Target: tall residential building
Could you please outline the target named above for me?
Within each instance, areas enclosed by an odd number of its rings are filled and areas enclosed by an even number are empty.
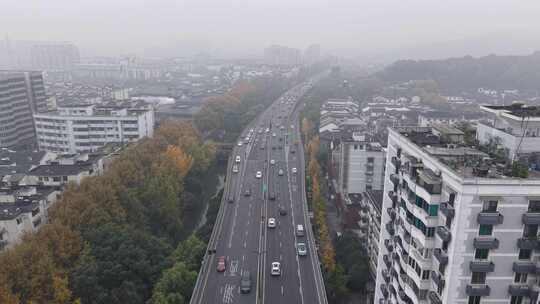
[[[109,143],[127,143],[136,141],[144,137],[152,137],[154,130],[154,108],[133,108],[87,105],[61,106],[55,111],[51,111],[34,115],[39,148],[46,151],[56,152],[81,153],[95,151]]]
[[[78,48],[74,44],[67,42],[51,42],[47,43],[37,43],[31,46],[30,52],[31,68],[36,69],[49,71],[60,70],[70,70],[74,68],[74,66],[80,62],[80,57]]]
[[[264,57],[265,63],[273,65],[297,65],[301,63],[301,51],[297,49],[284,46],[274,45],[267,47],[264,51]]]
[[[377,142],[371,142],[368,135],[361,132],[355,132],[346,137],[345,133],[342,138],[341,137],[339,179],[340,192],[344,194],[355,193],[362,193],[368,190],[383,190],[383,184],[385,155],[381,145]]]
[[[16,71],[0,71],[0,147],[10,147],[22,145],[31,145],[35,143],[35,133],[32,115],[47,110],[47,106],[46,97],[42,74],[41,72],[34,72],[26,71],[22,72]]]
[[[321,59],[321,48],[319,44],[315,44],[308,46],[304,52],[303,60],[304,64],[313,64],[319,62]]]
[[[525,172],[515,170],[508,160],[500,156],[500,150],[491,150],[485,146],[475,146],[475,142],[456,129],[440,126],[436,127],[405,127],[391,128],[389,132],[377,273],[375,296],[375,303],[466,303],[470,304],[489,303],[537,303],[539,291],[538,279],[540,254],[540,240],[538,236],[538,229],[540,222],[540,173],[538,169],[538,162],[525,164]],[[525,173],[529,178],[520,177]]]

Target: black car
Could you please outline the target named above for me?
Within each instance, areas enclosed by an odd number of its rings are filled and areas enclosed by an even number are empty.
[[[251,279],[250,272],[248,271],[244,271],[242,274],[240,285],[240,289],[241,293],[250,293],[251,289]]]
[[[273,201],[274,200],[276,199],[276,196],[274,192],[271,192],[269,196],[269,199]]]
[[[234,203],[234,201],[233,197],[229,197],[228,199],[228,203]]]
[[[286,209],[285,209],[281,207],[279,209],[279,213],[282,217],[283,216],[287,215],[287,213]]]
[[[244,191],[244,196],[250,196],[251,195],[251,191],[250,188],[246,188],[245,193]]]

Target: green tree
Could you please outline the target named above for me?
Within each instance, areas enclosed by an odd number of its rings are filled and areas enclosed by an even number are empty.
[[[199,239],[195,234],[191,234],[188,238],[181,242],[179,244],[172,254],[173,260],[176,262],[182,262],[191,270],[195,270],[199,269],[206,248],[206,244]]]
[[[153,304],[181,304],[188,303],[197,278],[197,272],[190,270],[188,266],[182,262],[178,262],[171,268],[164,271],[163,275],[156,285],[153,292],[152,301]]]

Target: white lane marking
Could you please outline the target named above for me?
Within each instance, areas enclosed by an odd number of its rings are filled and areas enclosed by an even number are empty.
[[[229,303],[233,303],[234,301],[234,294],[233,292],[236,287],[235,285],[231,284],[226,284],[225,286],[225,290],[224,290],[222,302],[227,304]]]
[[[238,270],[238,260],[231,260],[229,270],[230,276],[236,276],[236,274]]]
[[[245,249],[246,247],[246,241],[244,241],[243,246]]]
[[[285,287],[281,286],[281,294],[283,297],[284,293],[284,288]]]

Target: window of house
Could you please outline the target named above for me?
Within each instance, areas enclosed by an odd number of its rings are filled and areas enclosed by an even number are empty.
[[[488,201],[484,201],[483,206],[482,212],[497,212],[498,201],[494,200],[490,200]]]
[[[487,225],[481,224],[479,227],[479,235],[492,235],[493,225]]]
[[[480,304],[481,297],[479,296],[470,296],[468,300],[468,304]]]
[[[527,281],[527,277],[528,277],[527,273],[515,273],[514,282],[515,283],[526,283]]]
[[[530,200],[529,203],[528,212],[536,212],[536,213],[540,212],[540,200]]]
[[[435,232],[435,228],[433,227],[428,227],[426,230],[426,237],[433,237]]]
[[[532,252],[532,250],[530,249],[520,249],[518,258],[520,259],[518,260],[530,260]]]
[[[61,178],[59,177],[53,177],[53,181],[56,182],[60,182],[61,180]]]
[[[475,254],[475,259],[487,259],[489,254],[489,249],[476,249]]]
[[[17,218],[16,221],[16,222],[19,226],[22,222],[22,218]]]
[[[485,284],[486,277],[486,273],[484,272],[472,272],[471,280],[471,284]]]
[[[528,238],[536,237],[538,233],[538,225],[525,225],[524,228],[523,237],[530,237]]]
[[[510,304],[521,304],[523,300],[523,296],[512,296],[511,299]]]

